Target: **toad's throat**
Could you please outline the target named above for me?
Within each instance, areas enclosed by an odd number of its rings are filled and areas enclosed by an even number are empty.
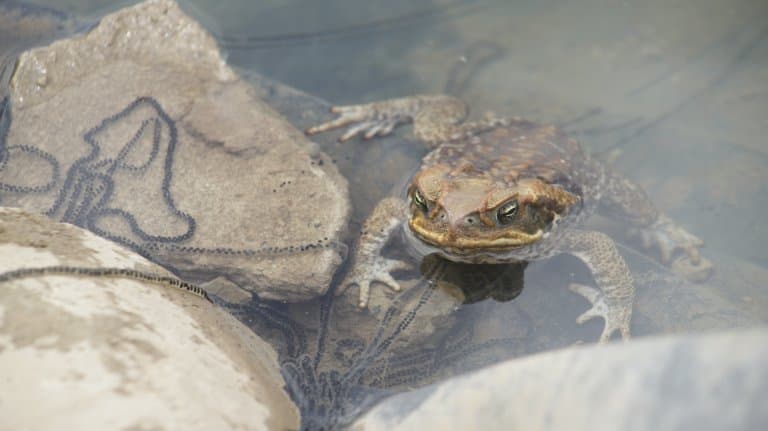
[[[447,231],[436,231],[428,229],[421,223],[419,219],[410,219],[409,224],[410,229],[418,239],[427,244],[434,247],[446,250],[459,254],[465,254],[486,251],[492,252],[499,251],[506,251],[526,246],[538,241],[543,237],[544,233],[541,229],[533,233],[529,233],[518,231],[507,231],[501,236],[493,238],[483,237],[466,237],[458,236]]]

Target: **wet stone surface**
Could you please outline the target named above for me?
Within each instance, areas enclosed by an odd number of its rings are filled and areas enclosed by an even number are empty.
[[[345,250],[340,238],[348,223],[347,183],[323,152],[259,99],[253,90],[223,62],[214,40],[171,1],[152,0],[105,17],[89,32],[23,53],[10,83],[10,96],[2,101],[0,203],[48,215],[53,219],[73,223],[126,246],[196,282],[211,282],[208,288],[216,291],[236,285],[264,298],[293,301],[309,299],[325,292]]]
[[[16,209],[0,207],[0,379],[4,383],[0,396],[0,413],[4,429],[28,429],[73,428],[84,429],[129,428],[140,429],[291,429],[298,426],[298,413],[284,390],[274,349],[209,300],[179,288],[167,271],[126,249],[77,227]]]

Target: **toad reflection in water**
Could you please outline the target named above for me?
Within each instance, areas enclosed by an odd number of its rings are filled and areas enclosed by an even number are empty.
[[[658,212],[641,188],[584,153],[577,142],[556,128],[517,118],[489,118],[466,122],[467,108],[462,101],[445,95],[422,95],[366,104],[331,108],[339,118],[307,129],[309,135],[348,126],[341,141],[360,135],[368,139],[389,134],[399,125],[412,122],[415,136],[432,149],[411,181],[408,191],[408,201],[393,197],[382,200],[366,221],[353,255],[352,265],[341,287],[358,286],[360,291],[359,306],[366,308],[371,284],[376,282],[398,290],[399,285],[389,272],[405,267],[403,262],[383,257],[380,252],[393,234],[403,231],[409,244],[421,255],[436,253],[452,261],[471,263],[501,263],[537,260],[563,253],[571,254],[582,260],[592,272],[599,289],[581,284],[570,284],[571,290],[583,296],[593,305],[576,320],[580,323],[600,316],[606,321],[599,342],[607,342],[617,330],[625,340],[629,338],[635,287],[630,270],[610,237],[602,232],[583,230],[582,222],[598,208],[605,210],[606,214],[630,222],[638,231],[646,247],[659,249],[661,261],[692,280],[706,279],[711,271],[711,263],[700,256],[698,248],[703,242]]]

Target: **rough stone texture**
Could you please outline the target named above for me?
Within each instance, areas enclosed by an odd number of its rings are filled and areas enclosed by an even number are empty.
[[[201,298],[171,287],[124,278],[48,275],[10,280],[0,284],[0,429],[149,429],[222,430],[295,429],[298,425],[297,411],[283,390],[274,350],[228,314]],[[82,229],[15,209],[0,208],[0,273],[27,267],[64,266],[91,268],[123,268],[164,275],[168,272],[131,252]]]
[[[79,225],[125,245],[199,283],[221,276],[266,298],[294,301],[307,299],[325,292],[344,251],[339,238],[348,223],[347,185],[329,158],[268,106],[223,62],[214,39],[169,0],[151,0],[107,16],[86,34],[23,53],[10,84],[10,105],[0,127],[9,121],[6,164],[0,165],[0,200],[4,205],[21,207]]]
[[[353,426],[353,430],[421,430],[425,429],[458,430],[476,429],[491,430],[717,430],[763,430],[768,424],[768,414],[762,406],[768,393],[768,370],[764,364],[768,349],[768,334],[765,329],[691,337],[668,337],[602,347],[574,348],[507,362],[421,390],[396,396],[377,406]]]

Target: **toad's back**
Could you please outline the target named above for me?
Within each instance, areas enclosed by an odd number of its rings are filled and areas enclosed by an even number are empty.
[[[553,126],[544,126],[522,120],[509,126],[501,127],[463,139],[442,143],[423,159],[422,168],[440,165],[449,166],[455,176],[471,176],[486,179],[497,184],[512,185],[521,179],[530,178],[538,178],[546,183],[559,185],[570,192],[583,197],[585,190],[593,189],[598,183],[598,172],[591,172],[592,162],[582,151],[578,143]]]

